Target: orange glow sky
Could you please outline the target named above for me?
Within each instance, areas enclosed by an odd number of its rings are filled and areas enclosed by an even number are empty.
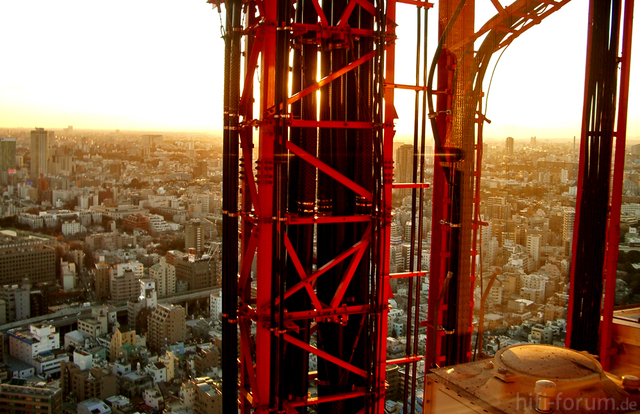
[[[0,29],[0,52],[3,62],[0,68],[0,127],[43,127],[55,129],[73,125],[77,129],[220,131],[222,119],[223,42],[220,37],[220,16],[203,0],[114,0],[105,3],[81,0],[0,1],[0,15],[4,17]],[[493,122],[485,127],[485,137],[550,138],[569,138],[579,135],[585,65],[587,0],[573,0],[569,4],[515,41],[504,54],[497,68],[489,96],[489,111],[487,115]],[[640,64],[640,27],[635,27],[636,52],[632,64],[628,138],[640,138],[640,78],[634,76]],[[413,94],[398,95],[399,137],[411,134],[413,111],[402,105],[403,101],[413,102]],[[399,9],[399,44],[410,43],[411,36],[405,32],[415,20],[412,7],[401,5]],[[477,19],[487,19],[493,10],[488,0],[477,0]],[[430,58],[435,49],[437,9],[430,12]],[[400,65],[408,72],[399,72],[396,82],[407,83],[414,79],[414,68],[403,60]],[[413,53],[413,46],[407,46],[407,53]]]

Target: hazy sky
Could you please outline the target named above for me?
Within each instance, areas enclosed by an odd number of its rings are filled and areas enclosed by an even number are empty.
[[[107,3],[82,0],[1,1],[0,48],[0,127],[31,127],[61,128],[71,124],[76,128],[218,131],[222,123],[223,42],[220,37],[220,15],[203,0],[113,0]],[[515,41],[504,54],[496,70],[490,93],[488,118],[494,121],[485,127],[485,136],[490,137],[543,138],[579,136],[584,78],[587,0],[575,0]],[[638,71],[638,51],[632,62],[631,97],[629,115],[629,138],[640,136],[640,79],[632,75]],[[401,5],[399,9],[399,44],[410,44],[411,35],[405,32],[415,21],[412,7]],[[413,115],[400,104],[404,101],[413,101],[413,94],[404,92],[398,96],[399,134],[410,133]],[[435,48],[437,9],[430,13],[430,58]],[[493,11],[488,0],[477,0],[477,19],[487,18]],[[414,69],[402,59],[400,67],[408,69],[406,73],[399,72],[397,82],[412,82]],[[640,27],[635,30],[635,45],[640,44]]]

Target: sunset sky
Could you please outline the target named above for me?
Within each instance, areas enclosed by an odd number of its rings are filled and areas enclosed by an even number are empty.
[[[222,122],[223,52],[219,13],[203,0],[113,0],[107,3],[81,0],[0,1],[0,15],[4,17],[0,29],[0,52],[3,62],[0,68],[0,127],[43,127],[57,129],[72,125],[77,129],[220,131]],[[489,112],[486,116],[494,122],[485,128],[485,137],[552,138],[568,138],[579,135],[585,65],[587,0],[573,0],[569,4],[515,41],[504,54],[496,70],[489,96]],[[640,51],[633,55],[628,138],[640,138],[640,78],[632,75],[640,73]],[[402,101],[413,101],[413,95],[404,93],[398,99],[398,129],[400,136],[411,133],[413,111],[403,109]],[[414,21],[413,7],[399,6],[399,45],[410,36],[406,32]],[[478,27],[493,11],[488,0],[477,0]],[[436,48],[436,9],[430,13],[430,58]],[[398,75],[397,82],[410,82],[414,75],[410,65],[404,65],[409,71]],[[640,45],[640,28],[636,27],[634,45]]]

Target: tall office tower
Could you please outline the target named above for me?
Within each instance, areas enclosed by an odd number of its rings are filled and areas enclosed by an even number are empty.
[[[119,303],[137,299],[139,292],[139,278],[131,269],[127,269],[111,277],[110,286],[111,299],[115,302]]]
[[[514,149],[514,138],[510,137],[507,137],[506,140],[506,151],[507,155],[513,155]]]
[[[31,318],[30,290],[29,286],[5,285],[0,290],[0,300],[5,301],[5,313],[7,322],[13,322]]]
[[[5,137],[0,139],[0,172],[6,173],[10,170],[15,169],[16,165],[16,138]]]
[[[430,165],[431,167],[434,163],[434,155],[433,146],[426,146],[425,149],[425,165]]]
[[[537,140],[535,136],[530,138],[530,145],[531,147],[535,147],[537,144]]]
[[[394,181],[400,183],[407,183],[412,182],[413,152],[413,145],[407,144],[401,146],[396,150],[396,154],[394,176]]]
[[[574,225],[576,212],[574,208],[570,208],[565,210],[563,214],[563,231],[562,236],[564,251],[565,255],[570,257],[572,254],[572,248],[574,237]]]
[[[204,247],[204,233],[201,224],[200,220],[191,220],[185,227],[185,250],[192,248],[196,249],[197,254],[202,254]]]
[[[54,132],[44,130],[44,128],[37,128],[31,132],[31,145],[30,149],[31,157],[31,177],[36,178],[43,174],[48,173],[49,149],[50,144],[54,141]]]
[[[186,339],[186,315],[185,310],[182,306],[178,306],[170,304],[159,304],[148,318],[148,323],[147,346],[153,352],[159,353],[162,347],[182,342]]]
[[[537,270],[539,265],[540,256],[540,252],[542,247],[542,234],[528,234],[526,244],[527,252],[533,259],[535,265],[534,269]]]
[[[563,241],[567,242],[571,242],[573,239],[574,228],[575,214],[575,209],[571,208],[564,211],[563,216]]]
[[[26,232],[19,232],[7,229],[0,232],[0,286],[20,284],[23,278],[28,277],[34,283],[54,281],[56,277],[56,260],[55,249],[51,243],[55,243],[55,239],[47,236],[39,236]]]
[[[15,173],[16,163],[16,142],[15,138],[0,138],[0,184],[9,184],[9,175]]]
[[[109,298],[110,288],[110,273],[111,267],[102,261],[101,261],[95,265],[94,282],[94,288],[96,294],[100,300],[106,300]]]
[[[196,155],[195,144],[193,141],[189,141],[187,144],[187,149],[186,154],[187,158],[191,159],[195,159]]]

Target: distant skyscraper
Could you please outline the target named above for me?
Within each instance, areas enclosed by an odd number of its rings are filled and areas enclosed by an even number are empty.
[[[31,157],[31,177],[36,178],[43,174],[48,173],[49,147],[54,140],[54,132],[44,130],[44,128],[37,128],[31,132],[31,145],[30,149]]]
[[[535,147],[537,145],[536,138],[535,136],[530,138],[530,145],[531,147]]]
[[[0,138],[0,171],[7,173],[11,169],[15,169],[16,151],[16,138]]]
[[[413,180],[413,145],[407,144],[399,146],[396,151],[394,173],[394,181],[397,183],[411,183]],[[402,198],[411,195],[411,189],[400,189],[397,194]]]
[[[434,155],[433,146],[426,146],[425,151],[425,165],[434,165]]]
[[[507,137],[506,140],[506,151],[507,155],[513,155],[514,149],[514,138],[510,137]]]
[[[15,173],[16,163],[16,142],[15,138],[0,138],[0,180],[3,184],[7,184],[9,175]]]
[[[394,172],[395,180],[393,181],[400,183],[407,183],[412,182],[413,152],[413,145],[407,144],[401,146],[396,150],[395,169],[395,174]]]
[[[573,240],[573,235],[575,216],[575,209],[568,209],[564,211],[563,218],[563,241],[570,242]]]

